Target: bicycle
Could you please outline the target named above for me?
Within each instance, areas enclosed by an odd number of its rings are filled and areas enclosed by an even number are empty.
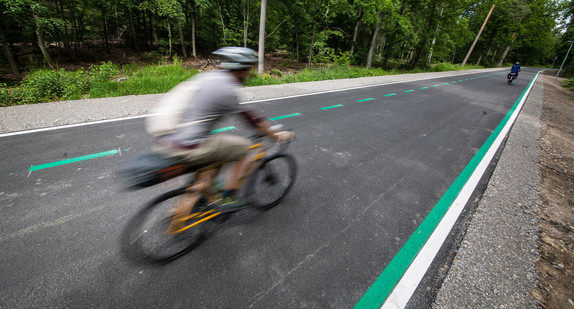
[[[517,78],[517,74],[516,72],[512,72],[508,74],[507,77],[508,81],[507,79],[507,84],[509,85],[511,84],[513,80]]]
[[[285,152],[290,142],[278,143],[278,151],[270,155],[261,135],[255,135],[249,138],[254,142],[248,149],[250,160],[241,180],[240,196],[248,201],[247,207],[225,212],[217,207],[217,202],[221,197],[221,190],[213,185],[217,175],[225,162],[221,162],[195,167],[175,165],[165,169],[172,176],[182,173],[193,172],[192,176],[186,186],[163,194],[154,199],[129,220],[121,236],[122,252],[131,260],[147,263],[165,263],[175,260],[198,246],[221,224],[231,217],[233,213],[249,207],[257,209],[267,210],[275,206],[285,197],[292,187],[297,173],[296,161],[292,155]]]

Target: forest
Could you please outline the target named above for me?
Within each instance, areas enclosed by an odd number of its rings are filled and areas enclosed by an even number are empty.
[[[209,64],[211,51],[223,46],[242,46],[264,51],[266,61],[273,55],[285,60],[273,62],[274,67],[264,66],[265,70],[283,71],[289,67],[299,69],[336,65],[387,70],[426,70],[440,64],[475,65],[486,67],[497,67],[518,61],[527,66],[558,66],[574,38],[573,28],[574,0],[489,0],[481,1],[459,0],[109,0],[0,0],[0,39],[3,55],[0,59],[1,83],[15,84],[36,69],[85,68],[108,61],[116,65],[130,64],[134,61],[152,63],[175,59],[180,61],[197,60],[192,64]],[[571,60],[566,62],[566,72],[574,70]]]

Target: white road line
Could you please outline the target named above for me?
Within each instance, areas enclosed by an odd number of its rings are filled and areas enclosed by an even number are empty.
[[[401,308],[405,307],[436,256],[438,252],[471,196],[495,154],[514,123],[527,99],[530,92],[535,83],[539,73],[536,76],[514,112],[477,167],[461,190],[459,194],[416,257],[381,307],[382,309]]]
[[[361,86],[339,89],[304,94],[288,96],[273,98],[250,101],[239,103],[242,104],[251,104],[286,99],[308,96],[316,95],[360,89],[396,84],[426,80],[430,79],[443,78],[452,76],[474,74],[480,74],[478,73],[471,73],[460,71],[460,73],[441,77],[433,77],[423,78],[405,81],[401,81],[386,83],[371,85]],[[0,138],[19,135],[42,132],[54,130],[71,128],[76,127],[91,125],[114,122],[135,119],[144,118],[150,115],[139,115],[141,116],[136,116],[113,119],[89,122],[67,125],[54,127],[50,127],[30,130],[22,131],[0,134]]]

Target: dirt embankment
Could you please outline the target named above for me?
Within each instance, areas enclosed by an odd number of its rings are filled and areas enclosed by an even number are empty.
[[[544,75],[544,102],[542,119],[541,144],[541,168],[542,180],[540,187],[543,203],[539,208],[540,221],[539,240],[539,248],[541,252],[541,258],[537,264],[539,275],[538,289],[533,292],[534,297],[538,300],[543,308],[574,308],[574,93],[561,87],[560,82],[554,83],[554,77]]]

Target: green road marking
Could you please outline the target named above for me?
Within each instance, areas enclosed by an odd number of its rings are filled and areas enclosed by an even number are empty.
[[[509,120],[532,83],[534,82],[536,76],[526,88],[506,115],[493,132],[455,180],[437,203],[395,256],[355,306],[356,309],[371,308],[379,308],[383,303],[401,278],[443,217],[462,189],[474,171]]]
[[[384,95],[384,97],[394,96],[398,94],[395,93],[391,93],[391,94]]]
[[[403,92],[407,93],[409,92],[413,92],[416,90],[408,90]]]
[[[433,87],[439,87],[441,85],[433,85]]]
[[[359,100],[356,102],[363,102],[373,100],[373,98],[369,98],[367,99]]]
[[[420,90],[428,89],[430,87],[421,87]]]
[[[441,85],[449,85],[449,83],[444,83]]]
[[[465,81],[468,81],[470,79],[465,79]]]
[[[452,84],[457,83],[455,82],[457,81],[453,81],[453,82],[450,83]]]
[[[119,153],[119,150],[115,149],[117,150],[112,150],[104,152],[88,155],[69,159],[53,162],[30,167],[29,172],[35,171],[39,170],[53,167],[72,163],[76,162],[83,161],[100,157],[113,155]]]
[[[270,118],[270,120],[275,121],[273,120],[278,120],[292,117],[296,117],[302,115],[299,113],[293,113],[295,114],[291,114],[277,117],[273,118]]]
[[[218,129],[216,129],[210,132],[211,133],[218,133],[231,130],[236,129],[236,127],[232,126],[228,127],[226,127]]]
[[[463,80],[459,80],[458,82],[463,82]]]
[[[341,104],[337,104],[339,105],[335,105],[326,107],[320,108],[322,110],[326,110],[334,108],[340,107],[344,106]]]

